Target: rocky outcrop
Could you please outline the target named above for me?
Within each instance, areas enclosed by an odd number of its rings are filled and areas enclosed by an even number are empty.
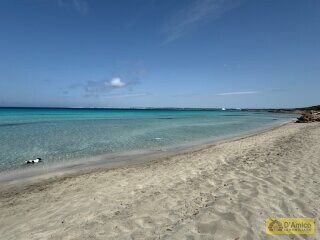
[[[296,122],[299,123],[315,122],[318,121],[320,122],[320,111],[316,111],[310,110],[312,111],[306,111],[301,114],[303,115],[299,117]]]

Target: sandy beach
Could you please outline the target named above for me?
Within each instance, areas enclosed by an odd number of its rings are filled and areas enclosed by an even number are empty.
[[[148,161],[140,164],[112,169],[101,169],[85,173],[56,177],[49,180],[24,184],[22,180],[12,183],[1,183],[0,202],[0,239],[166,239],[221,239],[225,240],[252,239],[319,239],[320,217],[320,123],[289,123],[280,127],[250,136],[238,138],[211,144],[197,150],[191,150],[172,156]],[[315,218],[315,235],[265,235],[265,219],[270,217],[308,217]]]

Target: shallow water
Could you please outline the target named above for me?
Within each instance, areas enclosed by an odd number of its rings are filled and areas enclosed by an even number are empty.
[[[66,162],[72,159],[95,156],[105,154],[113,154],[141,150],[157,150],[180,145],[187,144],[201,140],[223,137],[224,136],[244,133],[279,121],[283,121],[296,116],[291,114],[282,114],[263,112],[249,112],[233,110],[157,110],[93,109],[54,109],[32,108],[0,108],[0,171],[23,168],[24,160],[40,157],[45,160],[45,164],[52,163]]]

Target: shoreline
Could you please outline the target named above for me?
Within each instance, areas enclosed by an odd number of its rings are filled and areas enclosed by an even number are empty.
[[[289,123],[252,135],[230,139],[201,148],[139,164],[111,169],[102,169],[72,176],[56,177],[49,180],[13,188],[9,186],[0,189],[0,235],[5,239],[170,239],[290,239],[290,235],[265,235],[265,219],[271,217],[310,217],[315,219],[315,235],[307,236],[303,239],[313,239],[319,237],[320,205],[318,184],[320,180],[320,123]]]
[[[104,154],[91,157],[89,161],[87,161],[88,157],[85,157],[77,159],[70,159],[70,161],[64,162],[60,162],[42,166],[30,166],[30,168],[20,169],[0,172],[0,186],[4,184],[17,185],[22,181],[29,182],[26,184],[32,184],[37,181],[46,181],[55,178],[66,178],[90,173],[95,171],[116,169],[117,168],[134,166],[151,162],[155,159],[159,160],[177,155],[199,150],[228,141],[233,141],[269,131],[287,124],[291,123],[296,119],[292,118],[284,121],[277,121],[273,123],[269,123],[261,127],[240,133],[224,135],[225,136],[208,138],[202,140],[198,140],[170,147],[164,147],[160,149],[152,150],[131,151],[127,152],[112,154]]]

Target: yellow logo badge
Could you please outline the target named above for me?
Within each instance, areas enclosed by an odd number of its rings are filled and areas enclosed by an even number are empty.
[[[267,218],[266,221],[266,233],[269,234],[314,234],[314,219],[312,218]]]

